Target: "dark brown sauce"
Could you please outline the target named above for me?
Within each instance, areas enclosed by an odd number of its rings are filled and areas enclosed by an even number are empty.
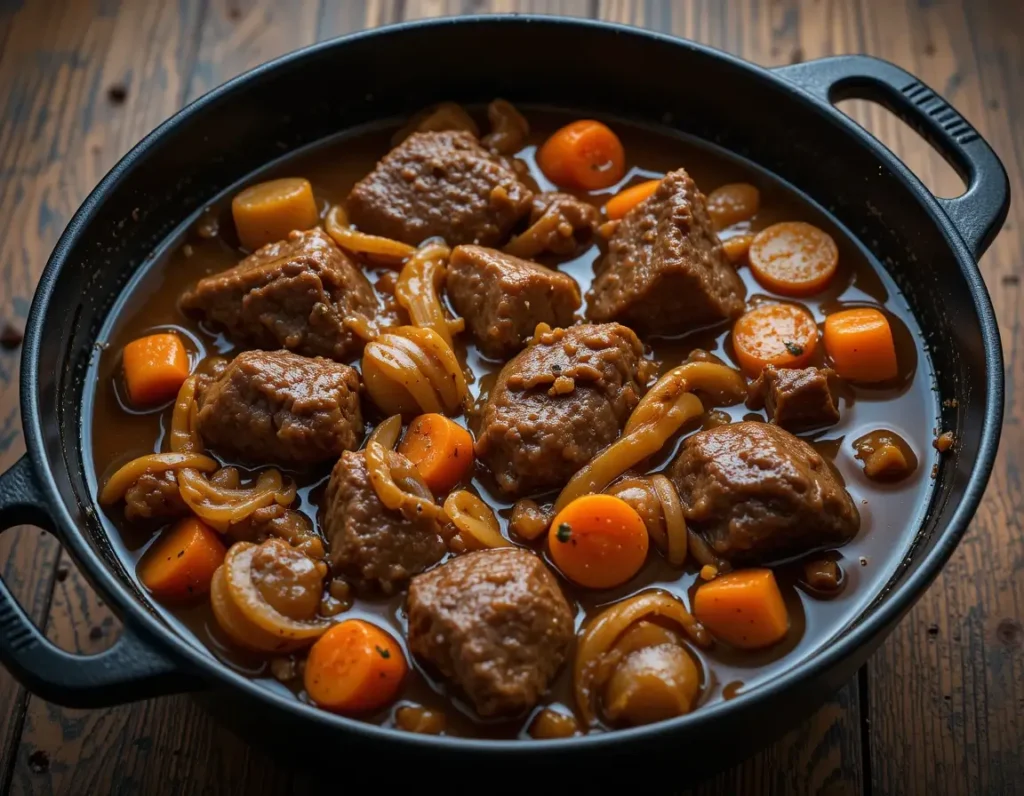
[[[893,383],[870,387],[847,387],[841,401],[842,422],[807,438],[836,464],[860,510],[863,524],[857,538],[834,555],[843,569],[843,590],[824,601],[799,586],[802,570],[799,562],[776,570],[793,620],[787,639],[772,649],[756,652],[732,650],[721,644],[709,651],[694,651],[703,667],[702,705],[748,692],[821,647],[860,614],[893,573],[912,540],[927,504],[930,486],[924,466],[898,484],[879,484],[865,478],[850,441],[878,428],[895,429],[919,451],[928,451],[939,408],[917,325],[892,282],[857,243],[825,213],[770,176],[696,142],[612,121],[624,144],[631,169],[619,186],[589,196],[599,206],[618,189],[683,165],[706,193],[728,182],[752,182],[761,190],[761,210],[753,220],[728,229],[722,237],[756,231],[780,220],[805,220],[831,233],[839,246],[839,271],[826,292],[801,302],[819,322],[837,307],[861,304],[882,305],[893,326],[902,373]],[[197,222],[128,289],[101,340],[107,342],[93,365],[96,393],[85,405],[84,446],[93,450],[93,487],[122,464],[139,455],[161,450],[171,407],[141,413],[131,409],[121,395],[120,350],[129,340],[160,329],[175,329],[189,342],[194,365],[207,356],[234,353],[225,338],[183,317],[176,307],[179,295],[201,277],[231,267],[241,258],[230,217],[230,194],[196,216]],[[367,173],[390,148],[391,128],[334,141],[254,175],[246,184],[277,176],[303,176],[310,180],[323,209],[344,199],[353,183]],[[414,702],[445,713],[448,734],[494,737],[524,737],[535,712],[511,722],[481,723],[454,692],[410,658],[413,669],[397,703],[365,720],[392,725],[395,709]],[[223,663],[276,689],[286,688],[271,677],[267,661],[240,653],[225,643],[206,603],[186,608],[154,607],[200,649],[207,648]],[[682,573],[653,553],[643,570],[628,583],[610,591],[588,592],[564,583],[567,596],[576,603],[578,624],[607,604],[656,585],[686,600],[697,585],[697,567],[691,562]],[[673,340],[652,341],[653,355],[667,368],[681,362],[694,347],[707,348],[732,364],[727,327],[721,326]],[[130,573],[157,529],[131,526],[117,508],[102,517],[115,547]],[[389,599],[359,600],[342,617],[366,616],[388,627],[404,646],[403,595]],[[569,117],[555,112],[527,110],[535,132],[520,156],[541,189],[553,189],[538,171],[533,160],[537,143]],[[476,377],[471,390],[483,401],[500,365],[482,358],[473,345],[460,342],[461,354]],[[292,473],[301,485],[299,508],[315,520],[319,495],[330,469]],[[587,289],[599,251],[596,246],[559,266]],[[472,486],[498,510],[506,534],[511,504],[495,496],[488,473],[479,465]],[[572,710],[570,666],[565,666],[545,704],[562,704]],[[740,269],[750,301],[769,296],[745,267]],[[737,419],[765,418],[741,405],[716,411]],[[675,455],[677,438],[650,465],[661,470]],[[684,430],[680,437],[700,428],[699,421]],[[209,237],[215,223],[221,233]]]

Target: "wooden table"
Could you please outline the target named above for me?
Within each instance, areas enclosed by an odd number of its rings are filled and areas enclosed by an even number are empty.
[[[1024,195],[1024,11],[1021,0],[706,0],[679,2],[593,0],[464,2],[377,0],[365,4],[324,0],[0,0],[0,323],[23,324],[38,274],[70,215],[109,167],[141,137],[182,105],[242,71],[309,42],[405,19],[456,13],[518,10],[602,18],[661,30],[711,44],[767,66],[847,52],[868,52],[902,64],[944,95],[980,130],[1004,160],[1017,196]],[[694,787],[692,793],[877,793],[978,794],[1024,792],[1024,541],[1021,466],[1024,455],[1024,299],[1020,282],[1024,264],[1024,210],[1018,201],[982,265],[998,313],[1007,365],[1006,421],[999,458],[983,505],[970,531],[940,578],[859,675],[800,727],[742,765]],[[30,696],[0,669],[0,792],[69,794],[294,793],[317,787],[314,779],[280,768],[210,721],[186,696],[103,710],[67,710]],[[0,537],[0,568],[26,609],[64,648],[93,653],[109,645],[120,627],[52,538],[28,527]],[[957,175],[915,134],[879,107],[851,101],[842,107],[886,142],[940,195],[960,193]],[[17,397],[18,353],[0,348],[0,469],[11,465],[24,450]]]

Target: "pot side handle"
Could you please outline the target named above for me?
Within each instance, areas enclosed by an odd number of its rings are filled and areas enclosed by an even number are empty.
[[[965,181],[968,190],[956,198],[936,198],[975,258],[979,258],[989,246],[1006,218],[1010,199],[1009,183],[1005,170],[992,148],[958,112],[938,94],[905,70],[887,61],[864,55],[845,55],[825,58],[777,68],[773,71],[813,95],[831,104],[846,99],[864,99],[880,103],[917,131],[943,156]]]
[[[0,663],[32,693],[48,701],[69,707],[82,708],[105,707],[198,688],[198,681],[184,672],[180,666],[157,652],[143,641],[126,625],[120,637],[110,649],[95,655],[82,655],[64,651],[49,641],[28,617],[0,576]],[[0,533],[17,525],[32,524],[53,534],[54,526],[44,497],[36,483],[32,465],[27,455],[0,477]]]

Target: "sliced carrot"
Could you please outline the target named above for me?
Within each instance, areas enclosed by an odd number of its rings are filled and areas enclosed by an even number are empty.
[[[605,125],[595,120],[578,120],[556,131],[541,147],[537,155],[537,163],[547,178],[560,187],[581,189],[588,191],[606,188],[620,181],[625,173],[625,154],[620,139]]]
[[[626,188],[614,196],[605,204],[604,209],[607,218],[612,220],[621,219],[634,207],[641,203],[653,194],[661,183],[661,179],[647,181]]]
[[[640,515],[622,499],[608,494],[584,495],[574,500],[555,516],[547,536],[552,560],[568,579],[584,587],[597,589],[610,588],[625,582],[638,572],[645,562],[649,544],[647,529]]]
[[[174,398],[191,371],[188,354],[180,338],[174,333],[159,333],[137,339],[126,345],[123,351],[123,372],[130,399],[133,404],[141,406],[157,404]]]
[[[783,295],[798,297],[812,295],[824,289],[835,275],[838,264],[838,249],[834,240],[829,234],[814,226],[803,222],[783,222],[771,226],[758,233],[751,244],[748,255],[752,271],[759,283],[768,289]]]
[[[341,621],[329,630],[315,642],[309,652],[304,673],[304,687],[310,699],[320,707],[333,712],[346,713],[362,713],[378,709],[393,700],[405,677],[408,668],[402,649],[391,635],[371,623],[356,619]]]
[[[250,186],[235,196],[232,202],[232,213],[239,240],[246,249],[254,251],[266,244],[285,239],[292,230],[306,230],[316,226],[319,220],[319,213],[310,182],[300,178],[282,178]]]
[[[733,183],[721,186],[710,193],[707,198],[707,209],[716,229],[720,230],[754,217],[758,212],[760,205],[760,194],[756,187],[747,183]]]
[[[738,365],[751,377],[756,377],[766,365],[790,368],[803,367],[813,356],[818,340],[818,328],[812,316],[803,308],[790,304],[765,304],[750,311],[737,320],[732,331],[732,343]]]
[[[141,558],[137,568],[137,573],[142,583],[157,599],[171,601],[182,601],[208,593],[214,572],[224,561],[226,549],[219,536],[215,531],[197,518],[188,518],[182,520],[162,533]]]
[[[838,375],[845,379],[870,383],[894,379],[898,374],[898,363],[892,331],[889,322],[879,310],[871,308],[855,308],[834,313],[826,318],[824,326],[824,341],[826,350]]]
[[[418,416],[411,422],[407,432],[397,450],[412,461],[421,477],[435,495],[447,493],[463,478],[473,465],[473,440],[468,431],[442,414],[431,413]]]
[[[735,265],[739,264],[747,258],[751,244],[753,240],[753,236],[746,234],[732,236],[722,241],[722,247],[729,261]]]
[[[784,638],[789,628],[788,612],[773,573],[768,569],[748,569],[722,575],[698,587],[693,604],[693,615],[715,637],[735,647],[743,649],[753,649],[771,646]]]

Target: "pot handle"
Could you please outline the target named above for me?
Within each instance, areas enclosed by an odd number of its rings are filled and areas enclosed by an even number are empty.
[[[49,641],[28,616],[0,577],[0,663],[31,692],[47,701],[69,707],[82,708],[106,707],[162,695],[197,689],[199,681],[185,673],[180,665],[163,656],[142,640],[126,624],[120,637],[110,649],[95,655],[81,655],[64,651]],[[46,500],[37,484],[31,461],[26,454],[0,478],[0,533],[17,525],[32,524],[53,534],[54,523],[47,508]]]
[[[852,98],[877,102],[895,114],[929,141],[967,183],[967,191],[956,198],[935,198],[977,260],[988,248],[1006,217],[1009,204],[1009,184],[1004,168],[992,148],[966,120],[938,94],[905,70],[887,61],[864,55],[844,55],[825,58],[777,68],[773,71],[813,95],[830,103]]]

